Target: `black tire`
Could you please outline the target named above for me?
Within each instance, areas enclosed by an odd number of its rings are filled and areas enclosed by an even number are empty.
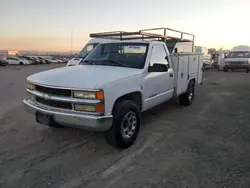
[[[180,105],[181,104],[185,106],[188,106],[192,104],[195,94],[195,85],[194,81],[191,80],[188,85],[187,92],[186,92],[183,94],[179,96]]]
[[[249,73],[249,69],[246,69],[246,73]]]
[[[24,65],[24,63],[23,62],[19,62],[19,65]]]
[[[107,143],[111,145],[120,149],[125,149],[132,145],[136,139],[138,135],[140,127],[140,121],[141,113],[139,108],[135,102],[127,100],[121,100],[116,103],[113,112],[113,117],[114,117],[113,121],[112,128],[104,133]],[[133,125],[129,125],[127,123],[129,122],[125,119],[132,116],[132,120],[136,122],[134,124],[130,121]],[[125,131],[125,127],[130,130]],[[127,134],[130,133],[131,135]],[[131,120],[130,117],[129,120]]]
[[[223,69],[224,72],[228,72],[228,69],[226,68]]]

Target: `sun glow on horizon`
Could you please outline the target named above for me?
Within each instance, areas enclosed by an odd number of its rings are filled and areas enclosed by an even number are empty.
[[[196,0],[190,0],[183,2],[181,6],[176,2],[165,0],[155,0],[154,2],[163,5],[156,8],[152,8],[152,1],[146,2],[142,0],[134,1],[130,0],[121,8],[119,2],[112,0],[105,2],[100,0],[86,1],[60,1],[60,4],[47,0],[35,2],[31,0],[22,1],[16,0],[2,0],[0,3],[0,20],[3,26],[0,31],[0,50],[7,50],[11,49],[24,50],[51,51],[57,51],[62,52],[71,50],[71,33],[73,30],[72,45],[72,51],[80,51],[81,49],[89,39],[89,33],[93,32],[112,31],[116,30],[135,31],[146,28],[159,27],[167,27],[195,34],[195,45],[218,49],[222,47],[225,49],[230,49],[234,46],[239,45],[250,45],[250,35],[247,33],[250,31],[249,14],[250,1],[246,0],[238,0],[237,2],[233,0],[222,1],[212,0],[208,2],[203,2]]]

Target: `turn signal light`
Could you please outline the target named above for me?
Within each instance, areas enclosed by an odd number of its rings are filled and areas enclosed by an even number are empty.
[[[96,94],[96,99],[99,100],[104,100],[104,92],[102,91],[97,91]]]

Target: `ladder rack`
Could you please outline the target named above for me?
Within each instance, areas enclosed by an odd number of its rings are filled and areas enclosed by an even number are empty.
[[[174,42],[194,42],[194,38],[196,37],[192,34],[168,28],[162,27],[163,28],[159,28],[143,29],[136,32],[115,31],[109,32],[94,33],[90,34],[91,39],[92,38],[102,38],[106,39],[123,40],[140,40],[138,39],[145,40],[149,39],[154,40],[159,40],[167,42],[167,41]],[[170,32],[174,32],[177,34],[181,36],[177,37],[176,37],[168,35],[166,33],[170,31]],[[161,34],[153,33],[152,31],[157,31],[157,30],[164,33]],[[185,39],[184,36],[191,36],[191,39]]]

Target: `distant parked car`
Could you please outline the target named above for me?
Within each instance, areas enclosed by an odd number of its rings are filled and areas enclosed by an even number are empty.
[[[21,56],[19,57],[27,60],[31,62],[31,64],[36,64],[35,59],[31,57],[27,56]]]
[[[33,58],[35,62],[35,64],[43,64],[47,63],[46,60],[41,57],[37,56],[31,56],[32,60]]]
[[[50,64],[50,61],[47,59],[43,57],[36,57],[40,60],[41,64]]]
[[[0,60],[0,66],[5,66],[9,64],[5,61],[6,60],[1,59]]]
[[[25,65],[33,63],[32,62],[24,58],[20,57],[5,57],[7,58],[2,59],[10,65]]]
[[[55,58],[48,58],[47,60],[51,63],[63,63],[63,61],[59,59]]]

